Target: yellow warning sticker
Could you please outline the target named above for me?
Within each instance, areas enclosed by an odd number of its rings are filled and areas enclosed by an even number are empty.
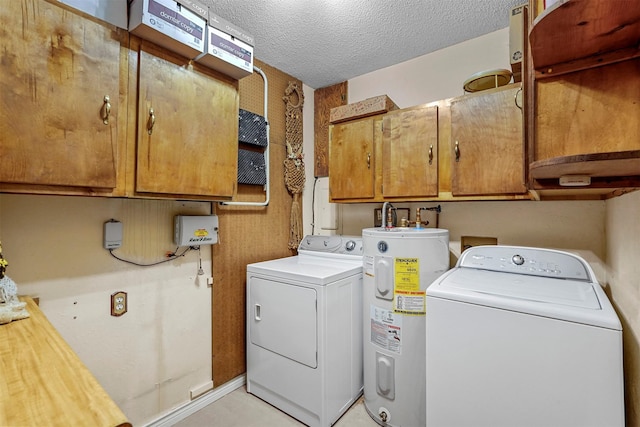
[[[408,315],[426,315],[426,308],[425,304],[426,300],[426,291],[394,291],[393,312]]]
[[[205,237],[209,234],[207,230],[202,228],[194,231],[194,236],[199,237]]]
[[[418,258],[395,258],[394,275],[395,273],[394,282],[394,289],[397,291],[420,291],[419,268],[419,263]]]
[[[418,258],[395,258],[394,271],[394,289],[393,312],[408,315],[423,315],[426,313],[425,306],[425,291],[420,289],[419,262]]]

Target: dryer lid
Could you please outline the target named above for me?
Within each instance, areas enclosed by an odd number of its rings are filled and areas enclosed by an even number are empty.
[[[278,280],[292,280],[315,285],[324,286],[355,275],[362,274],[362,258],[358,256],[353,259],[346,256],[338,257],[331,259],[321,256],[305,256],[299,255],[289,257],[249,264],[247,266],[247,274],[254,275],[258,274],[275,278]]]

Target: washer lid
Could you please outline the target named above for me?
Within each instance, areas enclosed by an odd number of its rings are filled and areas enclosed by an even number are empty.
[[[597,283],[520,274],[458,267],[451,270],[443,275],[427,288],[427,299],[438,298],[519,312],[612,329],[621,330],[620,322],[605,294]],[[427,317],[429,310],[429,303],[427,303]]]
[[[440,286],[444,287],[453,288],[486,294],[515,299],[576,307],[585,309],[600,310],[601,306],[592,284],[588,282],[553,278],[543,278],[536,276],[461,268],[450,275],[447,281]]]

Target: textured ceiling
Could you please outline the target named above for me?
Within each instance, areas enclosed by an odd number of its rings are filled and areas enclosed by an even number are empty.
[[[527,1],[521,0],[201,0],[222,17],[246,31],[255,38],[254,54],[256,58],[297,78],[314,89],[325,87],[376,70],[414,58],[508,26],[510,8]]]

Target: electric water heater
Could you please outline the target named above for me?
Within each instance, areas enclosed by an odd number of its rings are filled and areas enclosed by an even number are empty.
[[[425,350],[426,310],[426,289],[433,281],[449,269],[449,230],[434,228],[379,228],[363,229],[363,303],[364,329],[363,340],[364,370],[364,402],[366,410],[375,421],[384,426],[401,427],[424,426],[426,422],[425,416],[426,394]]]

